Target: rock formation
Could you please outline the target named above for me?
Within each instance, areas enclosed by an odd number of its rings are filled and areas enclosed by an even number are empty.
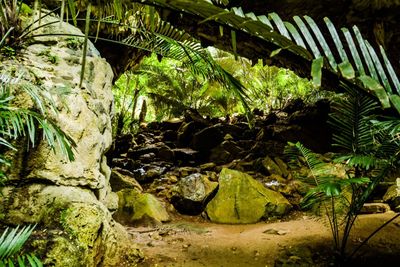
[[[275,216],[280,216],[284,215],[290,210],[291,206],[289,202],[278,192],[265,188],[262,184],[255,180],[249,175],[241,172],[224,168],[220,173],[219,182],[219,189],[217,194],[206,207],[206,211],[211,221],[219,223],[254,223],[260,221],[260,219]]]
[[[18,154],[13,158],[12,168],[7,172],[9,181],[2,191],[0,210],[2,222],[9,225],[22,224],[38,224],[37,230],[32,239],[31,245],[46,266],[134,266],[143,256],[129,238],[123,227],[112,219],[111,213],[117,209],[118,201],[117,195],[111,192],[109,181],[111,172],[106,162],[105,154],[112,142],[111,126],[112,104],[113,98],[111,90],[113,74],[109,65],[99,54],[93,45],[89,43],[83,86],[79,88],[82,52],[82,40],[75,37],[63,37],[45,36],[36,38],[13,59],[2,60],[2,69],[22,73],[22,78],[25,82],[39,85],[54,99],[58,113],[52,118],[75,142],[75,161],[70,162],[60,153],[54,153],[46,142],[41,142],[30,150],[26,152],[26,144],[20,141]],[[35,32],[42,34],[54,33],[82,35],[80,31],[69,24],[56,22]],[[18,96],[20,104],[27,108],[31,107],[32,101],[25,101],[22,96]],[[41,20],[43,25],[59,19],[47,17]],[[69,90],[68,94],[61,96],[56,91]]]

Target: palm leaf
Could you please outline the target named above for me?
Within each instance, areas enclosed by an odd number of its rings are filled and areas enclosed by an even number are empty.
[[[331,49],[328,45],[329,41],[311,18],[305,16],[306,24],[298,15],[293,18],[298,28],[306,40],[310,51],[313,55],[313,58],[305,49],[299,38],[294,37],[295,42],[290,39],[289,32],[294,36],[296,35],[293,24],[283,22],[276,13],[268,14],[277,26],[276,32],[267,16],[256,16],[252,13],[246,14],[239,8],[233,8],[230,13],[205,1],[199,1],[192,3],[182,0],[175,0],[166,2],[161,0],[149,1],[145,0],[139,2],[143,3],[171,9],[191,15],[199,16],[207,20],[212,20],[216,21],[221,25],[228,26],[237,31],[242,31],[251,35],[255,38],[259,38],[276,46],[276,49],[284,49],[297,56],[310,61],[310,63],[315,59],[321,57],[321,53],[318,46],[320,46],[326,60],[332,68],[329,71],[338,76],[338,79],[347,81],[360,87],[358,80],[353,78],[353,72],[356,78],[367,75],[382,85],[383,88],[389,89],[390,84],[394,84],[398,91],[399,85],[398,78],[385,54],[381,52],[384,63],[383,65],[373,49],[363,38],[357,27],[352,27],[357,41],[357,46],[352,35],[348,29],[342,28],[343,35],[341,38],[332,24],[327,18],[325,21],[330,37],[335,45],[341,59],[336,59]],[[339,70],[334,66],[337,66],[337,62],[345,63]],[[307,24],[313,31],[316,38],[313,37],[307,27]],[[346,48],[352,56],[352,62],[347,56]],[[385,97],[382,93],[375,94],[376,98]],[[357,50],[361,51],[365,64],[364,64]],[[366,91],[370,90],[362,84],[361,85]],[[382,103],[386,103],[386,99],[380,99]],[[355,74],[351,69],[359,71]],[[218,15],[223,13],[223,17]],[[386,72],[390,74],[388,78]],[[384,104],[384,108],[389,107]],[[365,70],[369,70],[367,74]]]
[[[342,148],[355,154],[357,154],[369,149],[373,142],[371,129],[369,123],[368,124],[369,116],[377,109],[377,105],[372,98],[346,86],[344,88],[348,94],[348,98],[343,98],[336,101],[333,107],[334,112],[330,117],[329,123],[332,125],[335,130],[333,137],[334,145]]]
[[[26,242],[31,235],[36,225],[32,225],[30,226],[26,226],[20,229],[19,230],[19,226],[13,229],[6,228],[6,229],[3,233],[0,238],[0,265],[5,266],[14,266],[12,258],[16,257],[18,262],[19,266],[25,266],[25,258],[27,258],[30,266],[33,267],[41,267],[43,263],[33,255],[17,255],[20,251],[22,247]]]

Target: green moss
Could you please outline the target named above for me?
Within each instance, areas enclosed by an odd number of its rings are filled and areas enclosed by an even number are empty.
[[[61,213],[62,217],[62,224],[65,231],[77,239],[80,244],[85,247],[92,246],[98,237],[99,231],[102,226],[102,221],[104,216],[101,211],[96,206],[92,206],[79,203],[77,203],[65,210]]]
[[[46,255],[44,263],[45,267],[46,266],[69,267],[74,266],[78,267],[85,266],[85,262],[87,262],[85,258],[86,252],[85,254],[83,248],[78,245],[74,242],[62,236],[56,236],[52,238],[51,244],[49,244],[51,248]],[[66,255],[74,255],[74,257],[66,257]]]
[[[142,219],[150,218],[158,222],[169,221],[169,216],[167,212],[164,207],[158,199],[152,195],[147,193],[143,194],[135,189],[125,189],[118,192],[119,200],[119,209],[116,214],[116,218],[129,223],[129,222],[133,223]]]
[[[206,208],[206,212],[213,222],[224,223],[232,223],[236,224],[245,223],[254,223],[265,217],[284,215],[291,207],[290,203],[279,193],[266,188],[262,184],[255,180],[248,174],[237,171],[224,168],[220,173],[219,184],[219,190],[217,194],[209,203]]]
[[[70,37],[66,39],[66,47],[67,47],[74,50],[82,49],[83,43],[83,41],[75,37]]]
[[[52,63],[53,64],[58,64],[59,60],[59,59],[56,55],[52,54],[50,49],[45,49],[47,50],[44,50],[37,55],[42,56],[44,56],[48,62]]]

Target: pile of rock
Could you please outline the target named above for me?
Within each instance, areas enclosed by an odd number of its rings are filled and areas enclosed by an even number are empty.
[[[125,190],[117,194],[120,196],[120,210],[116,213],[115,218],[125,218],[121,221],[135,223],[136,219],[128,213],[134,211],[121,200],[126,198],[126,189],[150,193],[165,201],[167,208],[189,215],[197,215],[205,211],[212,221],[231,223],[249,223],[273,216],[282,216],[290,209],[291,205],[297,205],[300,198],[307,190],[306,186],[292,177],[287,165],[283,159],[283,150],[288,141],[301,141],[307,146],[321,152],[329,150],[330,136],[326,122],[329,111],[329,103],[325,101],[318,102],[310,108],[297,101],[282,111],[267,115],[259,114],[254,121],[254,126],[250,127],[244,117],[235,117],[229,120],[219,119],[206,119],[193,111],[188,111],[183,118],[158,123],[154,122],[141,129],[138,134],[119,137],[116,141],[109,157],[113,172],[111,183],[114,191]],[[162,221],[159,217],[154,221]]]

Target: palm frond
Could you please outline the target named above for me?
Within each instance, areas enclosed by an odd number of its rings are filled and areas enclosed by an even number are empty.
[[[203,22],[211,20],[225,26],[229,26],[232,30],[245,32],[256,38],[261,39],[310,62],[321,57],[325,59],[321,67],[337,76],[340,80],[348,82],[363,88],[368,94],[373,93],[379,100],[390,98],[394,93],[393,87],[398,91],[400,87],[399,80],[383,49],[378,54],[374,49],[362,36],[358,28],[354,26],[351,31],[346,28],[342,28],[342,36],[337,32],[329,18],[324,18],[329,35],[324,35],[313,19],[307,16],[302,17],[294,16],[295,25],[289,22],[283,22],[276,13],[258,16],[253,13],[245,14],[240,7],[227,10],[203,1],[190,2],[182,0],[166,1],[161,0],[149,1],[139,1],[143,4],[153,5],[204,18]],[[376,81],[385,90],[376,92],[376,87],[368,83],[360,84],[357,78],[363,76],[367,76]],[[400,106],[390,105],[400,113]],[[335,43],[334,47],[329,47],[328,43]],[[346,66],[344,74],[341,67]],[[352,54],[351,60],[347,55]],[[313,35],[308,29],[312,29]],[[356,73],[350,70],[357,70]],[[272,20],[276,26],[274,28]],[[314,70],[314,74],[319,72]],[[335,54],[339,55],[338,59]]]
[[[364,151],[368,151],[373,144],[373,136],[369,121],[371,116],[378,107],[375,101],[369,96],[351,88],[344,86],[344,87],[348,94],[344,97],[335,102],[332,108],[333,112],[330,117],[330,123],[335,131],[333,137],[334,145],[342,148],[354,154],[360,154]]]
[[[41,262],[37,257],[32,254],[18,255],[22,247],[26,242],[31,235],[36,225],[32,225],[30,226],[25,226],[20,229],[19,230],[19,226],[13,229],[6,228],[0,238],[0,266],[14,266],[14,262],[18,262],[18,266],[22,267],[24,266],[39,267],[43,266]]]
[[[48,118],[47,113],[49,109],[57,116],[56,109],[54,100],[46,95],[45,90],[41,90],[36,86],[28,82],[21,82],[20,77],[16,79],[6,78],[8,75],[3,72],[2,76],[6,82],[0,82],[0,128],[1,140],[0,144],[10,148],[14,147],[5,139],[10,138],[15,139],[21,136],[27,136],[32,146],[35,146],[38,126],[43,132],[43,138],[53,150],[58,147],[63,154],[67,156],[69,160],[74,160],[73,148],[75,145],[74,141],[57,126],[55,122]],[[15,97],[10,88],[18,88],[24,92],[26,92],[33,102],[38,111],[21,108],[13,106],[12,102]]]

